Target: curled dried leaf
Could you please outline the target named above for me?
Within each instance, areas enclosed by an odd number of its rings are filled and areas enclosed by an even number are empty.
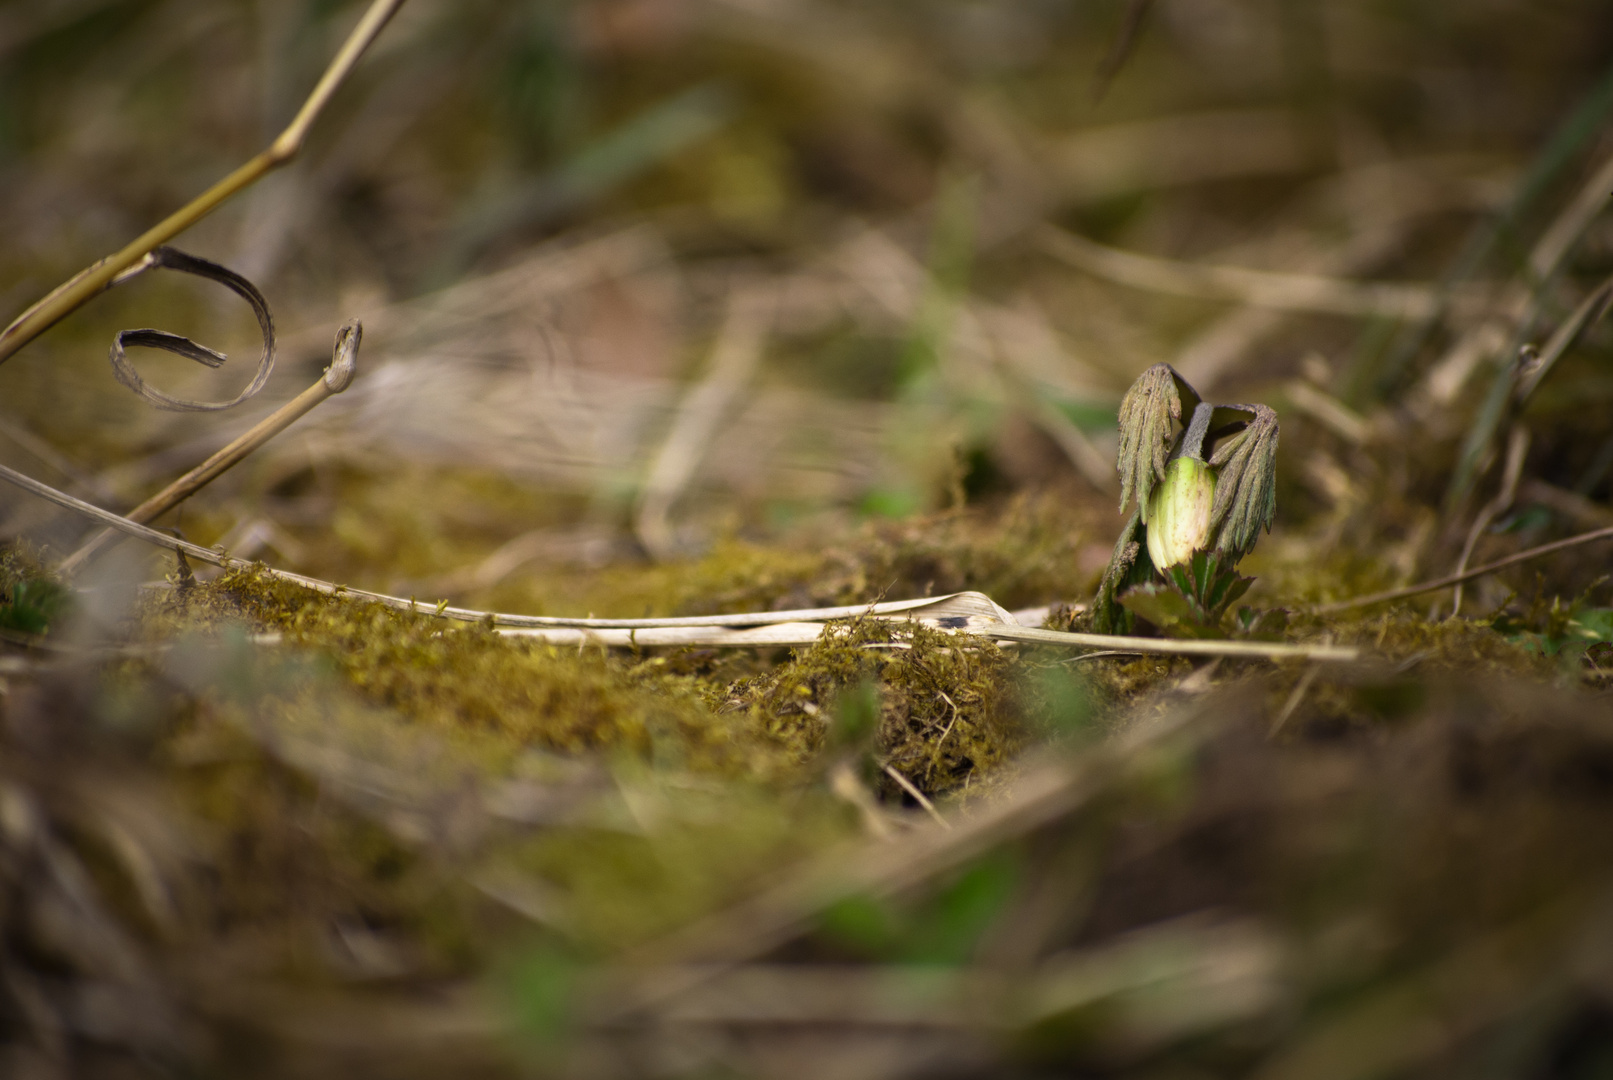
[[[263,338],[263,348],[253,380],[234,398],[224,402],[204,402],[174,397],[148,385],[127,358],[126,347],[134,346],[164,349],[213,368],[221,366],[227,359],[225,355],[182,336],[155,329],[124,330],[118,333],[111,348],[109,358],[118,381],[158,408],[171,411],[220,411],[234,407],[256,395],[266,383],[273,369],[275,354],[275,337],[271,314],[263,294],[247,279],[220,265],[167,247],[158,247],[134,270],[119,276],[114,283],[121,283],[149,269],[170,269],[207,278],[224,285],[247,301],[257,319]]]

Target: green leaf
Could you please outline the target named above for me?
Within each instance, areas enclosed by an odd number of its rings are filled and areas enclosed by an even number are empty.
[[[1172,636],[1198,638],[1213,638],[1221,636],[1219,626],[1205,621],[1203,610],[1179,590],[1163,585],[1144,585],[1133,588],[1120,596],[1118,601],[1126,608]]]
[[[918,913],[903,958],[912,963],[959,965],[968,962],[980,939],[998,918],[1013,895],[1019,878],[1019,867],[1008,851],[999,850],[970,868],[926,908]]]
[[[1208,607],[1216,611],[1223,611],[1243,596],[1254,583],[1254,578],[1241,577],[1229,572],[1227,576],[1217,587],[1216,600]]]
[[[1175,438],[1174,425],[1184,417],[1184,403],[1190,415],[1200,400],[1196,392],[1167,364],[1160,363],[1146,370],[1130,387],[1122,401],[1119,416],[1120,441],[1117,456],[1117,466],[1122,486],[1120,509],[1124,509],[1134,493],[1140,505],[1146,505],[1153,483],[1164,478],[1166,461]]]
[[[1239,635],[1256,640],[1280,640],[1285,636],[1288,626],[1288,611],[1280,608],[1262,612],[1247,605],[1239,609],[1235,617],[1235,629]]]
[[[1215,568],[1210,554],[1200,550],[1193,557],[1191,564],[1193,583],[1193,596],[1203,602],[1208,593],[1208,588]],[[1207,609],[1211,605],[1206,604]]]
[[[1275,511],[1275,460],[1279,438],[1277,414],[1267,406],[1254,404],[1231,407],[1253,415],[1242,430],[1218,442],[1209,463],[1218,469],[1215,503],[1211,515],[1211,525],[1216,537],[1215,548],[1235,558],[1248,553],[1253,547],[1262,529],[1270,530]]]
[[[44,634],[66,611],[71,599],[71,591],[66,587],[45,579],[24,579],[14,586],[8,603],[0,604],[0,628],[36,635]]]

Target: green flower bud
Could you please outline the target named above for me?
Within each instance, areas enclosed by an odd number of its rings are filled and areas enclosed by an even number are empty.
[[[1147,527],[1147,548],[1154,566],[1160,570],[1190,560],[1194,552],[1209,547],[1211,518],[1216,488],[1216,476],[1206,463],[1184,455],[1166,465],[1164,480],[1155,485],[1148,498],[1142,518]]]

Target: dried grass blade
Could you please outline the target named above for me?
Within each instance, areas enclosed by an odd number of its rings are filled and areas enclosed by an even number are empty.
[[[653,464],[641,496],[635,524],[639,539],[654,558],[664,560],[676,554],[677,547],[669,520],[671,508],[691,480],[725,410],[748,383],[761,355],[776,301],[770,288],[734,291],[708,371],[703,380],[687,393],[677,412],[671,428]]]
[[[157,408],[170,411],[224,411],[235,407],[258,394],[267,382],[275,364],[275,332],[269,307],[261,291],[246,278],[220,265],[167,247],[155,249],[132,270],[118,276],[113,284],[121,283],[148,269],[163,268],[193,274],[220,283],[243,298],[251,307],[262,334],[263,350],[253,377],[237,396],[225,402],[204,402],[174,397],[147,385],[126,355],[125,346],[132,345],[169,351],[216,369],[227,360],[224,355],[181,336],[154,329],[123,330],[116,335],[109,359],[118,381]]]
[[[1607,527],[1532,548],[1464,572],[1406,587],[1316,606],[1310,609],[1313,614],[1327,614],[1402,599],[1445,588],[1525,562],[1587,543],[1613,538],[1613,527]]]
[[[1147,256],[1108,247],[1051,226],[1044,226],[1038,233],[1043,250],[1076,268],[1116,283],[1142,289],[1193,298],[1230,301],[1279,310],[1390,318],[1427,318],[1437,309],[1434,289],[1422,284],[1361,282],[1335,278],[1190,263]]]

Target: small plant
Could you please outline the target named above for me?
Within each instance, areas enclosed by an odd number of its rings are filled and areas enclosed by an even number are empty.
[[[1122,606],[1175,636],[1200,637],[1220,637],[1226,611],[1253,583],[1253,579],[1238,575],[1234,566],[1225,565],[1219,553],[1198,550],[1187,561],[1170,565],[1164,570],[1164,582],[1139,585],[1128,590],[1118,598]]]
[[[1225,610],[1252,582],[1235,574],[1236,563],[1253,548],[1262,529],[1269,530],[1275,512],[1275,455],[1279,441],[1276,412],[1262,404],[1217,405],[1205,401],[1170,365],[1161,363],[1145,371],[1129,389],[1120,407],[1117,467],[1122,487],[1120,508],[1123,512],[1135,494],[1136,505],[1118,540],[1093,604],[1093,629],[1106,633],[1124,633],[1131,628],[1133,611],[1168,630],[1192,629],[1194,636],[1218,635]]]
[[[1593,606],[1589,601],[1593,592],[1609,580],[1604,574],[1566,605],[1560,596],[1552,596],[1548,605],[1543,583],[1537,585],[1535,598],[1523,612],[1511,611],[1511,598],[1488,620],[1493,629],[1524,649],[1546,656],[1561,657],[1572,666],[1593,649],[1605,660],[1613,639],[1613,608]]]
[[[0,629],[32,635],[43,635],[65,612],[70,602],[70,591],[56,582],[43,578],[34,577],[21,579],[12,586],[9,597],[0,601]]]

